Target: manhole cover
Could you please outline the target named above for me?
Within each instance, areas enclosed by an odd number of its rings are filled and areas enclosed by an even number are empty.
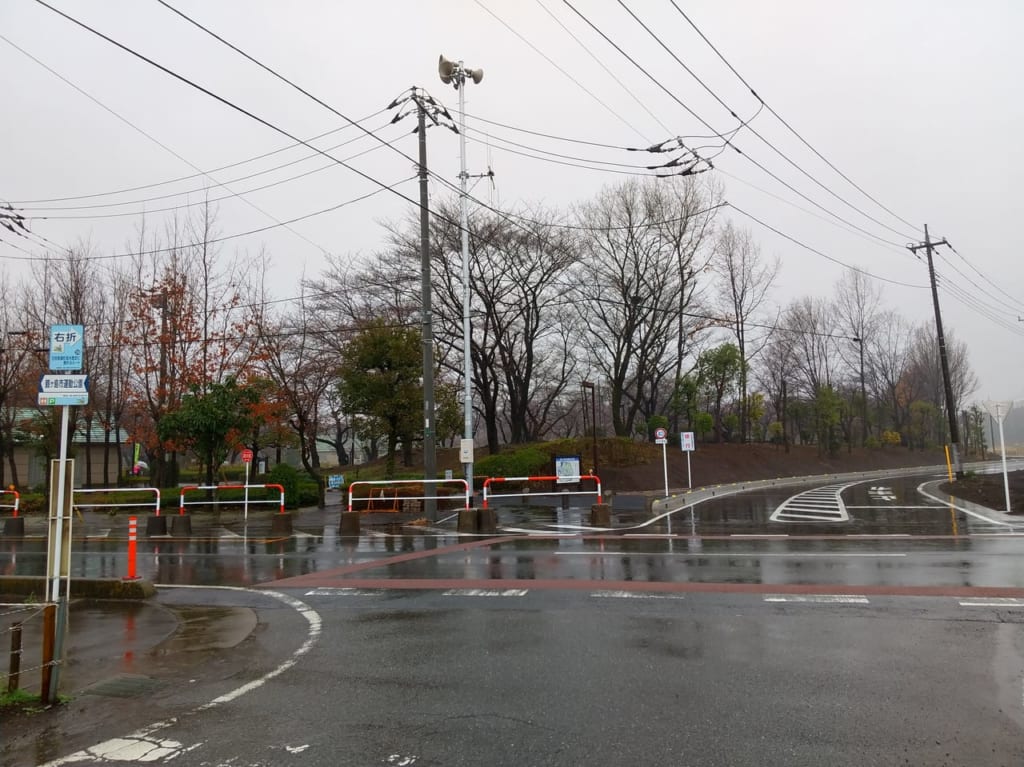
[[[126,698],[141,696],[151,692],[161,687],[163,683],[146,676],[125,674],[95,683],[84,689],[81,694]]]

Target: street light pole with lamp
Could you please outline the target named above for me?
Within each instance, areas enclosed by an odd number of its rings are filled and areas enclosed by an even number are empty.
[[[868,432],[868,423],[867,418],[868,410],[865,385],[864,356],[864,340],[860,337],[852,337],[852,340],[858,343],[859,347],[860,372],[860,385],[862,400],[862,447],[866,447]]]
[[[467,185],[465,123],[465,85],[468,78],[478,85],[483,77],[483,69],[466,69],[462,61],[453,62],[440,55],[438,69],[440,80],[446,84],[452,84],[459,96],[460,171],[460,216],[463,300],[464,384],[464,435],[462,446],[466,478],[470,492],[474,493],[473,470],[472,380],[469,247],[467,205]]]
[[[596,406],[595,383],[588,381],[582,381],[582,389],[590,391],[591,401],[591,414],[592,442],[593,456],[591,473],[597,475],[598,463],[596,416]]]

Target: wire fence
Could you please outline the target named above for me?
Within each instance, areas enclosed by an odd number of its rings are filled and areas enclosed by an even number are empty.
[[[62,662],[54,657],[52,622],[55,618],[57,605],[51,602],[36,603],[0,603],[0,648],[7,650],[6,672],[3,678],[0,694],[21,691],[38,694],[47,701],[50,693],[50,682],[54,668]]]

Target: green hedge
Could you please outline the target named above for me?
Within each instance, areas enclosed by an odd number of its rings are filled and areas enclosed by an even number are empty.
[[[477,461],[474,467],[474,473],[482,479],[488,477],[501,477],[526,476],[547,474],[550,467],[551,457],[546,451],[534,446],[528,446],[521,448],[487,456]]]

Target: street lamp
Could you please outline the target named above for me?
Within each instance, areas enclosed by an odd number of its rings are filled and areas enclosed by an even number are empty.
[[[867,403],[865,387],[864,358],[864,340],[860,337],[853,337],[852,340],[858,343],[859,347],[860,369],[860,386],[862,398],[862,447],[866,446],[867,438]]]
[[[441,82],[452,85],[458,91],[459,103],[460,167],[460,214],[463,302],[464,380],[464,437],[461,451],[465,460],[465,470],[469,491],[473,494],[473,468],[472,385],[471,337],[470,310],[469,247],[467,212],[467,185],[464,94],[467,77],[478,85],[483,77],[483,69],[466,69],[462,61],[453,62],[440,55],[438,69]]]
[[[597,437],[596,430],[596,406],[595,383],[588,381],[583,381],[582,386],[584,390],[589,390],[591,395],[591,422],[593,438],[592,444],[593,448],[592,473],[596,475],[598,467]]]

